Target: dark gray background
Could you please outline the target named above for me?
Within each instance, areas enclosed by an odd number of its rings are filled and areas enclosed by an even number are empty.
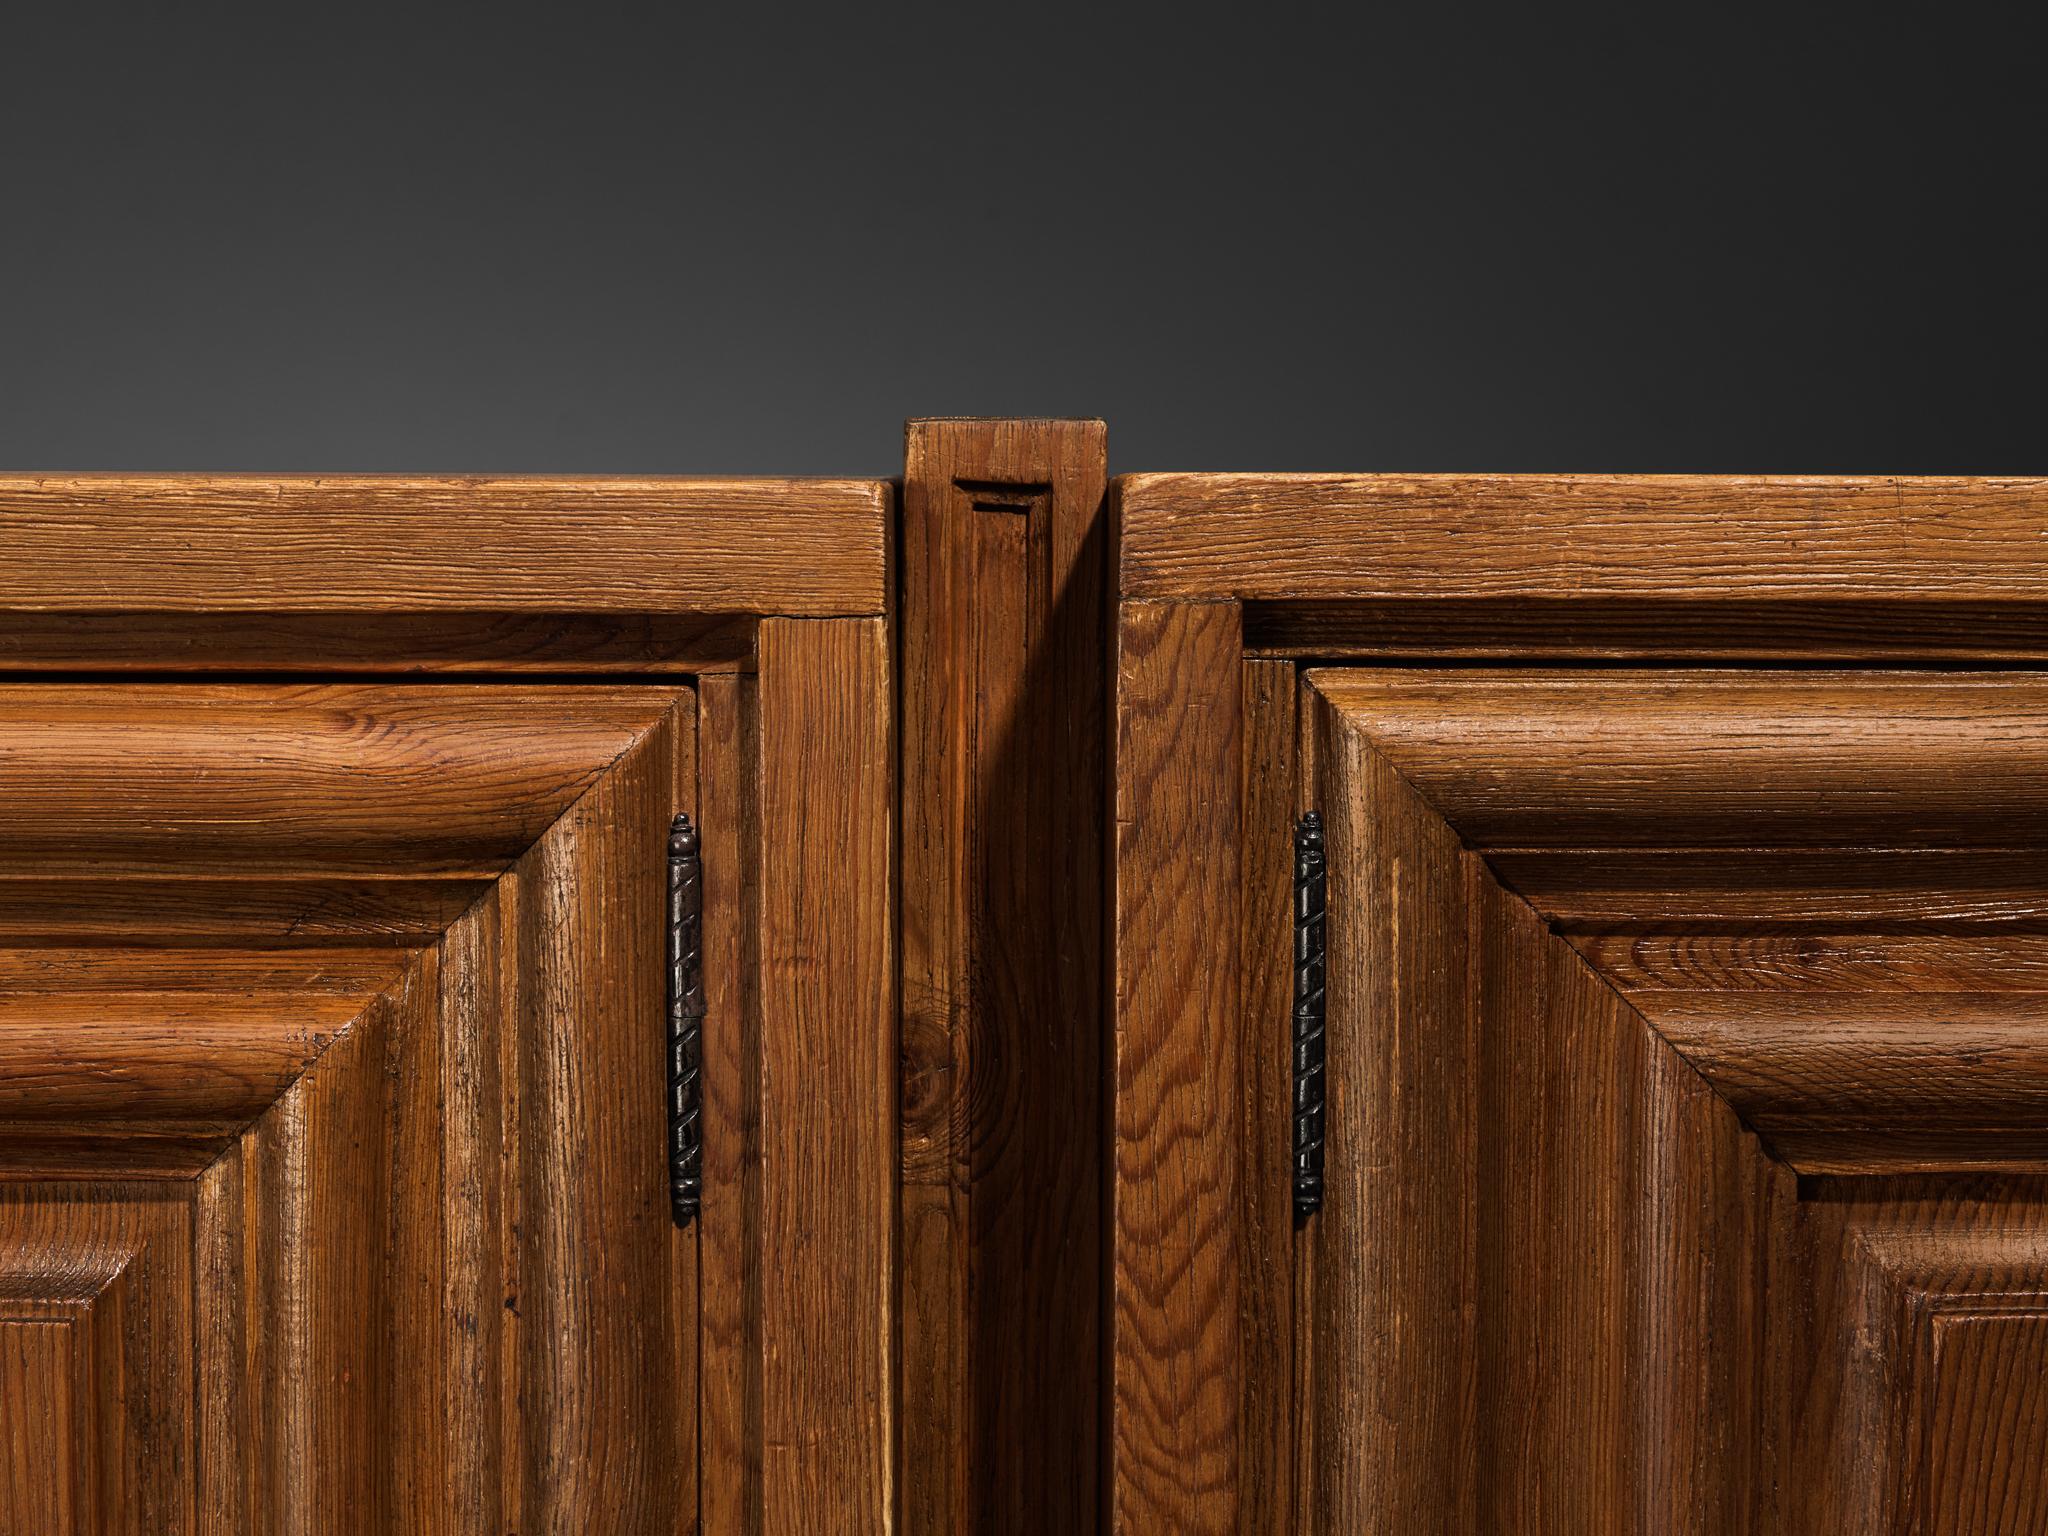
[[[2041,470],[2044,259],[2031,229],[2043,194],[2043,97],[2020,39],[1989,28],[1889,28],[1868,8],[1827,17],[1716,8],[1487,12],[1420,2],[1313,20],[1249,5],[1224,22],[1188,9],[673,8],[624,20],[602,9],[163,8],[149,19],[83,5],[10,11],[0,38],[0,467],[61,468],[893,472],[906,414],[1102,414],[1116,468]]]

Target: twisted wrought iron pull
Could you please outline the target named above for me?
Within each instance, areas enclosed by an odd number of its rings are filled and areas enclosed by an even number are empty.
[[[667,876],[667,1027],[669,1115],[669,1168],[673,1222],[686,1228],[698,1215],[701,1203],[702,1058],[701,1033],[706,1007],[702,983],[702,897],[699,835],[687,815],[677,815],[669,832]]]
[[[1322,1204],[1325,1136],[1325,986],[1326,865],[1322,825],[1317,812],[1302,814],[1295,831],[1293,1069],[1294,1103],[1294,1201],[1297,1223],[1313,1215]]]

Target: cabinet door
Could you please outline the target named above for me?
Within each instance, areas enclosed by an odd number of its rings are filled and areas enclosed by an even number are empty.
[[[1126,481],[1117,724],[1114,1511],[1119,1531],[1997,1533],[2048,1529],[2048,691],[2040,682],[2048,490],[2036,482],[1185,477]]]
[[[859,591],[829,592],[761,527],[873,545],[876,609],[887,491],[828,482],[0,481],[14,540],[0,564],[9,675],[0,691],[0,1533],[879,1531],[888,1521],[892,1145],[887,638]],[[643,535],[665,541],[673,575],[610,554]],[[700,1128],[696,1166],[671,1163],[679,1120]],[[696,866],[671,858],[677,817],[696,833]],[[678,1174],[701,1182],[698,1208],[678,1207]],[[672,1029],[699,1035],[672,1061]]]

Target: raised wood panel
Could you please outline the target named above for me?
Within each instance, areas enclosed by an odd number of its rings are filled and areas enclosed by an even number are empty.
[[[2039,1529],[2042,1419],[2034,1353],[2039,1347],[2048,1258],[2041,1183],[2036,1179],[1921,1178],[1910,1180],[1813,1180],[1801,1189],[1802,1236],[1790,1269],[1813,1299],[1810,1308],[1784,1310],[1775,1342],[1776,1392],[1799,1408],[1780,1441],[1783,1459],[1773,1489],[1776,1528],[1867,1536],[1925,1532],[2004,1533]]]
[[[525,1440],[520,1521],[546,1531],[613,1523],[627,1530],[657,1529],[675,1516],[684,1451],[672,1437],[695,1391],[679,1371],[673,1295],[681,1279],[664,1160],[647,1154],[666,1140],[664,1098],[630,1086],[661,1084],[665,1071],[661,939],[667,826],[674,811],[673,734],[665,730],[614,766],[514,867],[501,956],[511,962],[509,1010],[519,1021],[518,1120],[507,1152],[518,1242],[505,1267],[520,1411],[512,1421]]]
[[[394,1063],[406,1084],[395,1154],[417,1173],[403,1188],[397,1221],[418,1223],[436,1236],[416,1246],[394,1296],[393,1346],[417,1363],[392,1422],[410,1441],[435,1448],[440,1470],[401,1482],[399,1508],[422,1529],[461,1529],[464,1518],[509,1523],[525,1505],[524,1441],[515,1432],[529,1396],[507,1377],[519,1307],[514,1258],[523,1230],[519,1187],[508,1164],[529,1099],[521,1096],[523,1052],[531,1048],[506,1022],[518,956],[507,936],[519,882],[503,881],[446,930],[424,968],[412,1005],[438,1027],[405,1029],[394,1043]],[[434,1320],[452,1311],[458,1325],[436,1341]]]
[[[2048,862],[2037,849],[1884,849],[1804,847],[1793,849],[1658,848],[1490,849],[1487,860],[1494,872],[1562,930],[1578,935],[1619,932],[1838,934],[1843,931],[1968,933],[1995,923],[2001,931],[2048,930]]]
[[[396,1407],[402,1363],[374,1345],[391,1318],[390,1273],[382,1252],[392,1188],[404,1171],[394,1167],[379,1102],[395,1015],[413,1010],[418,982],[409,974],[397,997],[386,996],[252,1127],[220,1196],[241,1201],[245,1249],[241,1277],[245,1422],[235,1442],[205,1446],[208,1460],[240,1450],[250,1475],[239,1500],[207,1510],[201,1528],[334,1527],[343,1509],[374,1529],[392,1521],[391,1474],[407,1452],[383,1440],[378,1430]],[[236,1368],[235,1362],[208,1359],[200,1367],[207,1378]],[[401,1244],[425,1235],[396,1233]]]
[[[313,945],[410,947],[430,943],[489,889],[490,878],[473,876],[247,875],[192,876],[162,870],[130,877],[97,872],[52,876],[0,874],[0,942],[23,945],[101,943],[153,946],[268,946],[290,948]]]
[[[1310,673],[1314,685],[1343,709],[1371,712],[1376,747],[1470,840],[1491,848],[1740,847],[2035,848],[2048,839],[2048,684],[2008,674],[1668,672],[1634,670],[1592,673],[1332,669]]]
[[[274,1102],[398,975],[402,961],[390,952],[286,952],[264,957],[217,951],[188,954],[114,949],[0,951],[0,1178],[48,1177],[83,1171],[188,1178],[203,1168]]]
[[[1629,990],[1629,1001],[1721,1094],[1785,1161],[1806,1172],[1956,1167],[2042,1169],[2048,1148],[2048,993],[2034,991],[1968,992],[1940,987],[1880,995],[1822,988],[1798,992],[1680,992]]]
[[[1484,1434],[1477,1463],[1488,1525],[1501,1530],[1722,1532],[1753,1529],[1765,1484],[1756,1467],[1775,1427],[1761,1389],[1769,1311],[1755,1281],[1781,1242],[1796,1183],[1744,1129],[1736,1113],[1468,854],[1463,857],[1471,945],[1480,952],[1467,992],[1480,1054],[1481,1097],[1468,1133],[1476,1143],[1479,1283],[1475,1323]]]
[[[1421,810],[1381,764],[1321,738],[1317,753],[1326,807],[1332,964],[1328,973],[1328,1009],[1338,1022],[1359,1014],[1358,985],[1369,967],[1399,989],[1376,1040],[1354,1030],[1332,1037],[1325,1077],[1328,1099],[1324,1210],[1317,1220],[1317,1341],[1336,1368],[1318,1372],[1314,1430],[1319,1477],[1309,1529],[1447,1531],[1478,1528],[1480,1500],[1471,1480],[1480,1431],[1476,1355],[1462,1336],[1478,1283],[1474,1195],[1476,1083],[1467,1069],[1474,1052],[1473,1021],[1460,994],[1469,970],[1461,849],[1447,827]],[[1403,1200],[1403,1171],[1410,1166],[1429,1167],[1444,1193],[1427,1201]],[[1365,1431],[1391,1413],[1408,1426],[1399,1440]],[[1367,901],[1385,918],[1363,929],[1352,926]],[[1377,797],[1389,791],[1406,803],[1386,811]],[[1371,1370],[1344,1369],[1368,1348]]]
[[[518,857],[661,718],[667,697],[661,689],[532,685],[440,687],[144,684],[121,686],[0,686],[0,788],[13,818],[1,864],[15,874],[212,874],[304,874],[345,870],[392,874],[493,876]]]
[[[1307,674],[1319,711],[1317,775],[1331,838],[1331,1165],[1317,1245],[1316,1313],[1342,1370],[1317,1374],[1317,1528],[1883,1532],[2035,1529],[2048,1422],[2029,1374],[2048,1297],[2042,1218],[2044,1041],[2040,929],[2030,901],[2038,821],[2021,763],[2041,746],[2029,677],[1800,676],[1339,673]],[[1790,785],[1783,811],[1756,810],[1771,783]],[[1763,847],[1729,847],[1746,817]]]
[[[79,1327],[71,1320],[0,1318],[0,1400],[7,1408],[4,1429],[0,1429],[0,1531],[15,1533],[44,1532],[67,1536],[81,1529],[79,1475],[81,1453],[75,1380],[81,1369]]]
[[[106,1190],[147,1189],[180,1223],[172,1321],[155,1325],[149,1353],[126,1324],[121,1350],[78,1358],[68,1414],[112,1414],[128,1438],[98,1446],[66,1496],[85,1529],[226,1532],[281,1530],[669,1529],[696,1510],[695,1250],[669,1220],[662,1085],[662,899],[667,824],[695,790],[695,700],[678,689],[544,691],[477,689],[466,685],[385,701],[372,690],[248,689],[238,719],[264,722],[255,745],[212,740],[219,780],[315,773],[329,792],[277,805],[245,784],[217,786],[230,827],[326,815],[374,840],[380,817],[396,828],[402,779],[383,771],[421,743],[458,742],[443,760],[475,762],[479,804],[450,816],[460,838],[512,839],[525,821],[553,816],[445,929],[412,948],[77,947],[75,943],[0,950],[0,1159],[0,1273],[70,1274],[36,1233]],[[268,859],[275,830],[205,843],[178,822],[196,791],[143,774],[126,790],[130,817],[216,869]],[[135,719],[130,690],[65,688],[66,731],[10,738],[12,764],[86,740],[95,704],[112,722]],[[159,1372],[153,1400],[137,1386],[78,1387],[104,1358]],[[152,1177],[153,1185],[31,1183],[54,1172]],[[99,1294],[148,1296],[135,1260]],[[132,1508],[139,1469],[155,1480],[148,1513]],[[383,854],[402,881],[417,839]],[[332,878],[372,887],[394,881],[376,868]],[[526,727],[478,738],[479,723],[521,717]],[[292,709],[305,713],[305,741],[291,740]],[[267,939],[215,924],[221,941]]]
[[[1503,891],[1450,827],[1338,709],[1318,714],[1319,763],[1330,846],[1330,1140],[1317,1252],[1319,1486],[1312,1530],[1722,1531],[1750,1528],[1758,1480],[1732,1468],[1757,1454],[1758,1305],[1750,1285],[1768,1233],[1743,1208],[1763,1188],[1791,1189],[1726,1105],[1524,905]]]
[[[1661,996],[1711,998],[1818,991],[1887,997],[1918,992],[1996,993],[2048,991],[2048,933],[2027,931],[2010,924],[1988,924],[1973,928],[1930,924],[1917,930],[1864,932],[1789,931],[1703,932],[1650,927],[1571,932],[1570,941],[1589,962],[1649,1014]]]
[[[696,1394],[676,1337],[679,1254],[668,1212],[659,1092],[620,1093],[623,1086],[660,1083],[660,959],[661,860],[672,799],[672,733],[663,728],[611,769],[434,948],[425,951],[200,1179],[201,1253],[213,1297],[202,1314],[203,1370],[238,1384],[210,1403],[202,1449],[203,1529],[475,1530],[478,1522],[544,1529],[666,1530],[694,1475],[695,1441],[674,1438]]]
[[[1995,1296],[1927,1309],[1927,1337],[1915,1383],[1921,1461],[1916,1513],[1931,1536],[2014,1536],[2048,1526],[2048,1469],[2032,1450],[2048,1439],[2048,1304],[2036,1288],[2011,1299],[2010,1309],[1997,1309]]]
[[[1318,693],[1362,726],[1379,752],[1543,915],[1570,928],[1584,958],[1620,962],[1608,978],[1786,1161],[1806,1172],[2042,1168],[2048,1056],[2034,961],[2042,820],[2032,759],[2048,747],[2048,697],[2028,675],[1678,673],[1377,673],[1311,672]],[[1684,987],[1643,975],[1633,945],[1646,934],[1661,954],[1713,955],[1710,979]],[[1834,945],[1796,933],[1797,925],[1826,924]],[[1861,963],[1843,961],[1843,945],[1860,946]]]
[[[188,1530],[192,1519],[192,1283],[189,1204],[176,1192],[98,1184],[0,1185],[0,1473],[0,1531],[22,1534]]]
[[[2033,669],[2048,655],[2048,480],[1669,476],[1133,475],[1114,482],[1125,644],[1163,613],[1227,606],[1254,666],[1307,669],[1306,796],[1332,830],[1329,1162],[1323,1211],[1284,1240],[1244,1198],[1211,1248],[1242,1241],[1239,1351],[1272,1337],[1264,1265],[1287,1264],[1317,1347],[1290,1431],[1309,1447],[1294,1485],[1304,1530],[1824,1532],[2036,1531],[2047,1442],[2032,1365],[2048,1275],[2039,1240],[2048,1139],[2040,1130],[2048,700]],[[1282,946],[1248,893],[1278,828],[1221,828],[1149,789],[1146,775],[1197,772],[1217,755],[1217,712],[1242,721],[1245,785],[1280,771],[1260,703],[1206,679],[1172,701],[1118,699],[1117,963],[1156,937],[1131,889],[1189,890],[1227,867],[1246,871],[1223,938],[1207,906],[1185,916],[1237,957],[1249,996]],[[1113,1482],[1144,1494],[1120,1530],[1168,1530],[1200,1498],[1278,1529],[1257,1415],[1274,1390],[1245,1398],[1239,1465],[1189,1456],[1177,1477],[1153,1448],[1202,1413],[1207,1353],[1179,1347],[1142,1398],[1118,1397]],[[1141,1117],[1161,1095],[1118,1076],[1116,1202],[1146,1206],[1154,1166],[1196,1167],[1219,1183],[1261,1177],[1264,1151],[1235,1124]],[[1260,1014],[1221,1047],[1189,1014],[1119,995],[1118,1036],[1177,1025],[1197,1048],[1172,1060],[1176,1094],[1257,1096]],[[1139,1287],[1167,1244],[1117,1227],[1117,1350],[1193,1337],[1179,1287]]]
[[[9,529],[9,558],[0,564],[0,609],[62,612],[310,612],[716,614],[871,614],[885,611],[890,486],[875,480],[508,477],[0,475],[0,514]]]

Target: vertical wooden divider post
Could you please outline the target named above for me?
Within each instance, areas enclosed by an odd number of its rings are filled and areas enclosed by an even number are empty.
[[[899,1212],[903,1525],[909,1536],[1092,1531],[1102,1518],[1105,1082],[1104,878],[1108,531],[1104,515],[1106,432],[1099,420],[913,420],[907,430],[899,578],[901,794],[901,1183]]]

